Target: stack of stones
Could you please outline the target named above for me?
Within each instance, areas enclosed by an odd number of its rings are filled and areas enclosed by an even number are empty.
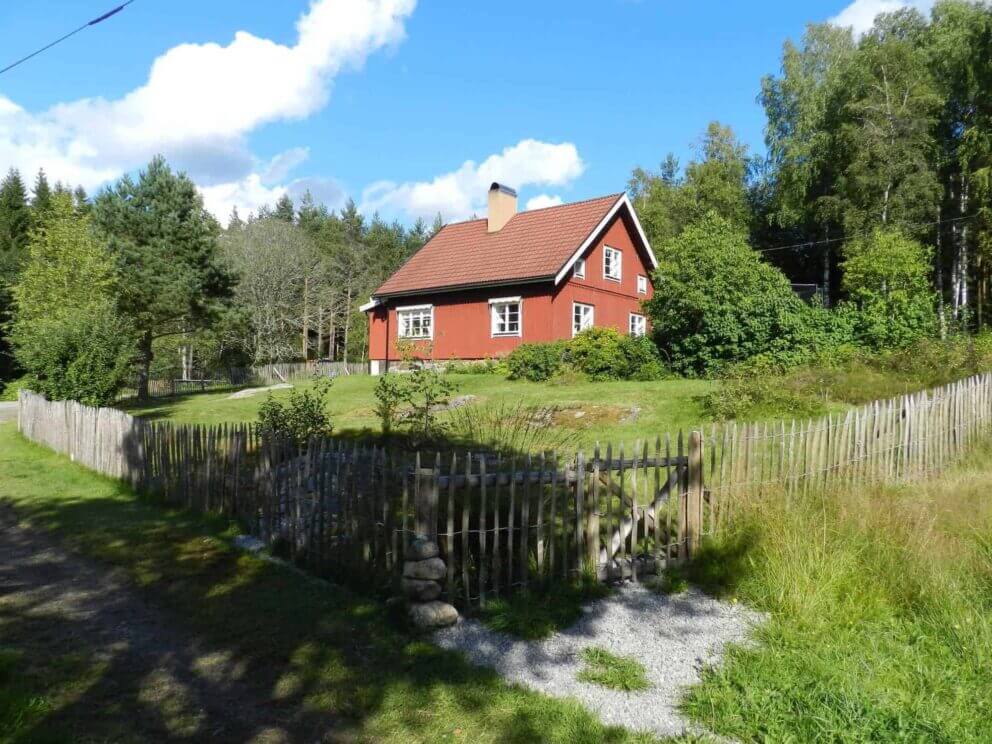
[[[458,619],[458,612],[454,607],[438,599],[442,592],[441,580],[446,576],[446,565],[440,554],[437,544],[425,538],[417,538],[412,543],[407,552],[404,564],[402,583],[402,590],[407,600],[409,617],[413,626],[420,630],[429,630],[454,625]]]

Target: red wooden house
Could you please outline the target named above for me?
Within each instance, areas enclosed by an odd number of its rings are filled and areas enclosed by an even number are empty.
[[[649,328],[640,303],[653,295],[650,273],[658,265],[628,197],[622,193],[575,203],[517,213],[517,195],[513,190],[494,182],[489,192],[488,218],[446,225],[376,291],[363,309],[369,316],[369,355],[374,375],[402,358],[396,341],[408,341],[421,357],[437,360],[473,360],[504,356],[521,343],[566,339],[589,327],[613,327],[625,333],[644,334]]]

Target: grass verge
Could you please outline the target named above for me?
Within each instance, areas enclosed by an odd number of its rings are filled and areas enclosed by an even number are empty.
[[[619,742],[651,740],[617,728],[605,726],[575,702],[552,699],[506,685],[493,673],[469,666],[461,657],[405,635],[381,605],[234,551],[226,540],[233,533],[226,522],[168,510],[135,495],[121,485],[91,473],[20,438],[10,424],[0,426],[0,497],[36,526],[54,531],[66,545],[99,562],[122,569],[144,599],[167,617],[175,628],[214,648],[224,648],[248,679],[271,691],[273,720],[327,713],[339,721],[338,734],[351,740],[384,742],[455,741],[502,742]],[[113,679],[88,684],[75,695],[71,710],[61,705],[53,681],[20,679],[13,682],[20,699],[50,701],[40,706],[18,703],[31,731],[39,731],[48,719],[59,718],[71,728],[81,724],[71,716],[109,706],[138,706],[131,690],[115,688]],[[43,667],[58,663],[41,647],[33,648]],[[100,676],[99,666],[85,666],[76,677]],[[209,736],[210,720],[205,720],[199,735]],[[38,740],[26,733],[24,741]]]
[[[992,448],[986,447],[961,468],[929,482],[897,488],[872,488],[811,498],[786,509],[783,500],[768,495],[736,513],[737,529],[720,540],[709,544],[688,575],[712,592],[739,599],[771,613],[771,620],[757,631],[756,644],[732,649],[720,668],[707,671],[702,684],[689,691],[683,707],[696,720],[717,733],[743,740],[792,741],[854,741],[987,742],[992,714],[992,506]]]
[[[644,667],[634,659],[615,655],[604,649],[596,647],[587,647],[581,652],[585,666],[577,675],[578,680],[615,690],[631,692],[642,691],[651,687]]]

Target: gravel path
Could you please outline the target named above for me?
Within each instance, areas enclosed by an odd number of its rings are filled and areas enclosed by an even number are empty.
[[[701,666],[717,662],[725,643],[745,641],[750,628],[763,619],[761,614],[711,598],[695,590],[676,596],[663,596],[640,586],[628,586],[586,607],[584,617],[572,627],[544,641],[528,642],[494,632],[478,621],[467,620],[434,635],[439,646],[463,651],[474,664],[493,668],[507,680],[556,697],[573,696],[608,723],[672,737],[690,729],[690,723],[676,710],[682,687],[699,682]],[[615,654],[634,658],[644,666],[653,688],[639,693],[618,692],[575,679],[583,664],[579,652],[589,646],[602,647]]]
[[[17,402],[0,402],[0,423],[7,421],[16,421],[17,417]]]

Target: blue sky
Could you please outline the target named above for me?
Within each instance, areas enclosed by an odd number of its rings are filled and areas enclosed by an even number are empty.
[[[570,201],[622,190],[633,166],[654,167],[669,150],[687,160],[708,120],[730,123],[752,148],[762,149],[763,114],[756,100],[762,75],[777,72],[783,41],[800,37],[806,23],[833,20],[863,28],[877,12],[909,4],[926,7],[926,0],[842,0],[676,3],[665,0],[621,0],[464,3],[433,0],[285,0],[263,3],[228,0],[138,0],[123,13],[0,77],[0,169],[15,166],[31,174],[43,165],[51,177],[96,188],[161,151],[198,181],[209,207],[224,219],[233,204],[244,214],[284,193],[310,188],[334,207],[350,195],[364,208],[405,222],[440,211],[453,220],[480,210],[487,179],[497,178],[520,188],[523,206]],[[0,66],[112,7],[117,0],[37,0],[0,5]]]

